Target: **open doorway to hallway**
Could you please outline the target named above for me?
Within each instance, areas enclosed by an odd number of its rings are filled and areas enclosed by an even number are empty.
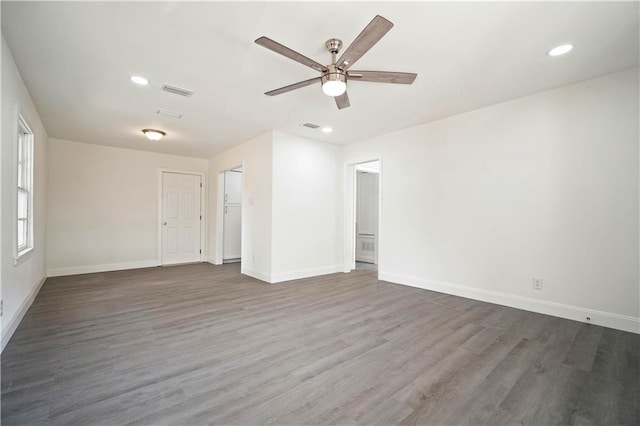
[[[237,167],[224,172],[223,227],[223,263],[232,263],[241,261],[242,221],[242,167]]]
[[[380,161],[377,160],[355,165],[355,195],[354,199],[355,207],[355,231],[354,236],[355,258],[355,269],[377,269],[378,261],[378,247],[379,243],[378,232],[379,215]]]

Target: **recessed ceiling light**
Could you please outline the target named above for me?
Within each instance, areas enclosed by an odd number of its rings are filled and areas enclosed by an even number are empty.
[[[160,130],[152,129],[143,129],[142,131],[145,136],[149,139],[153,141],[157,141],[163,138],[166,134],[166,133]]]
[[[130,80],[135,83],[141,85],[148,85],[149,83],[149,82],[146,78],[139,76],[134,76],[136,75],[132,76],[131,76]]]
[[[330,127],[324,127],[321,129],[323,133],[330,133],[334,130]]]
[[[573,46],[570,44],[564,44],[558,46],[551,49],[547,52],[547,55],[552,57],[564,55],[573,49]]]

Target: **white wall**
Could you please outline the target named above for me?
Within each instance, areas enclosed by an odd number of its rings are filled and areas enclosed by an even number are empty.
[[[222,260],[222,218],[220,214],[222,207],[222,199],[220,194],[221,172],[239,166],[243,166],[242,223],[242,273],[269,282],[271,275],[271,230],[273,145],[271,131],[211,158],[209,164],[209,211],[208,215],[210,227],[209,242],[209,262],[219,264]]]
[[[47,250],[47,267],[49,276],[151,266],[158,265],[158,223],[159,169],[168,169],[206,173],[208,169],[208,160],[51,139],[49,150],[49,204]]]
[[[342,205],[342,189],[340,148],[323,142],[319,142],[279,132],[274,132],[273,157],[273,189],[272,270],[271,282],[276,282],[342,271],[341,219]]]
[[[332,145],[273,131],[241,144],[210,159],[210,190],[209,215],[211,227],[209,241],[210,263],[222,263],[222,219],[221,210],[223,202],[220,192],[222,187],[221,172],[239,166],[243,166],[243,190],[242,273],[270,283],[341,271],[341,184],[340,149]]]
[[[28,92],[27,91],[8,47],[2,36],[1,55],[2,62],[1,71],[2,138],[1,153],[1,236],[1,296],[5,307],[1,319],[2,336],[1,347],[4,348],[22,318],[33,301],[45,278],[47,193],[47,166],[48,136]],[[16,108],[18,104],[34,135],[34,249],[20,264],[13,266],[14,212],[16,208],[16,150],[17,121]]]
[[[593,323],[640,332],[639,255],[639,195],[638,72],[636,68],[496,105],[346,146],[343,153],[346,163],[382,156],[382,200],[379,269],[382,279],[581,320],[590,315]],[[533,276],[544,278],[544,290],[532,289]]]

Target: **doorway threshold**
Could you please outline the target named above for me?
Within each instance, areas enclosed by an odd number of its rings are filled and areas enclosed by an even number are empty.
[[[364,262],[357,261],[355,267],[356,270],[377,270],[378,268],[377,264]]]

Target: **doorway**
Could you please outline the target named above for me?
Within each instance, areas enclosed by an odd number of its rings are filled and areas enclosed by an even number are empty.
[[[222,262],[225,263],[241,262],[242,243],[242,167],[238,167],[224,172],[223,225],[222,227],[223,231],[223,251]]]
[[[202,188],[203,175],[199,174],[193,174],[169,171],[161,171],[160,254],[160,265],[168,265],[184,263],[200,262],[202,257],[202,225],[203,215],[201,210]]]
[[[379,193],[379,161],[372,161],[370,162],[357,164],[355,167],[356,178],[355,187],[355,213],[356,218],[355,227],[355,253],[356,269],[377,269],[378,257],[378,215]]]
[[[354,243],[355,253],[355,269],[377,269],[378,261],[378,253],[379,239],[378,235],[379,223],[379,213],[380,161],[377,160],[369,162],[356,164],[355,169],[354,198],[355,210]]]

